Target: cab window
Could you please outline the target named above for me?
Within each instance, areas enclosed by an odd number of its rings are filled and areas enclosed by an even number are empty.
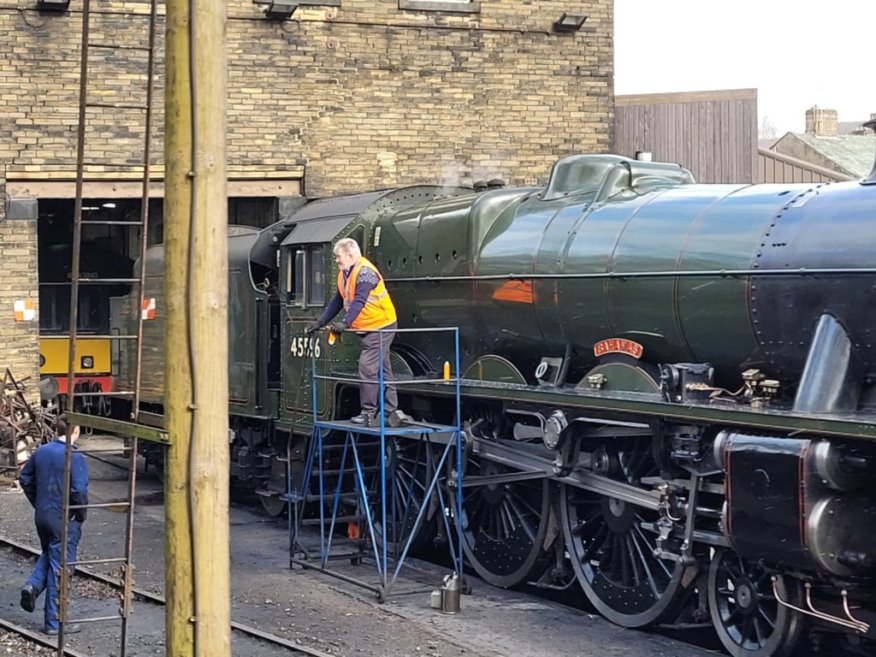
[[[308,255],[309,259],[309,265],[308,269],[309,273],[307,300],[308,306],[320,306],[324,305],[326,286],[326,270],[325,253],[326,251],[324,246],[310,248]]]
[[[300,246],[291,251],[287,273],[287,283],[286,287],[289,303],[296,306],[303,307],[324,306],[326,289],[325,257],[326,249],[325,245]]]

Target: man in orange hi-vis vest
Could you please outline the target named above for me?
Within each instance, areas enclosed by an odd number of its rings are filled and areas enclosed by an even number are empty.
[[[390,346],[394,338],[397,321],[396,311],[385,286],[383,278],[375,266],[362,256],[358,243],[354,239],[346,238],[338,241],[332,250],[339,269],[336,293],[320,317],[308,325],[307,332],[311,333],[326,325],[343,309],[344,313],[343,320],[332,322],[331,329],[337,334],[351,329],[360,335],[362,348],[359,360],[358,378],[364,382],[359,383],[361,412],[350,419],[358,424],[368,424],[377,413],[379,405],[379,393],[378,378],[381,367],[385,384],[384,411],[386,415],[395,413],[398,406],[397,393],[393,381],[390,357]]]

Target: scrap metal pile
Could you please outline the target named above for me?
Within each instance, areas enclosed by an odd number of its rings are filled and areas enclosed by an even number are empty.
[[[54,435],[55,416],[40,407],[33,408],[28,402],[26,396],[27,387],[23,383],[15,379],[8,368],[3,378],[2,391],[0,398],[0,477],[8,479],[16,479],[19,469],[35,449],[44,442],[52,439]]]

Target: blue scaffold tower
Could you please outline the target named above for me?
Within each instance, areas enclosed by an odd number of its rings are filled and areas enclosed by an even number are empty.
[[[431,384],[455,402],[454,424],[442,424],[405,420],[398,426],[391,426],[385,413],[385,384],[382,366],[377,377],[379,410],[371,425],[360,425],[348,420],[320,419],[317,382],[354,384],[374,382],[318,371],[316,355],[311,358],[313,428],[302,472],[296,476],[287,460],[287,501],[289,509],[290,566],[312,569],[376,592],[379,601],[385,602],[411,550],[432,537],[424,530],[432,526],[446,541],[455,576],[461,583],[463,558],[461,523],[450,520],[462,518],[462,439],[460,403],[459,331],[457,327],[434,329],[395,329],[395,333],[443,333],[453,342],[453,370],[436,377],[396,378],[393,384],[398,388]],[[338,566],[344,562],[354,565],[374,563],[377,579],[365,580]],[[383,362],[383,344],[380,340],[380,362]]]

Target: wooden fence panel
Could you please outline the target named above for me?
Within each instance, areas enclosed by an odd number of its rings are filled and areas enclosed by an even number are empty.
[[[649,151],[655,161],[675,162],[690,169],[700,182],[754,182],[758,171],[757,148],[757,95],[754,89],[739,90],[623,96],[616,96],[615,117],[615,141],[613,152],[633,158],[637,151]]]

